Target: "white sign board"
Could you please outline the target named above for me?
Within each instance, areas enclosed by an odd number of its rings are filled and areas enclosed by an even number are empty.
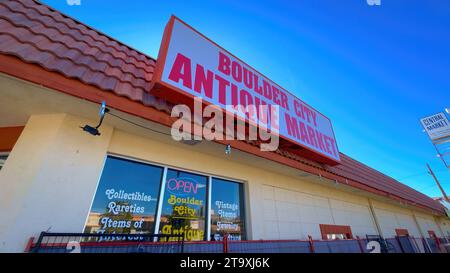
[[[450,136],[450,125],[449,121],[446,116],[443,112],[441,112],[434,115],[427,117],[423,118],[420,120],[423,127],[432,141],[438,140]]]
[[[166,27],[158,58],[153,81],[167,89],[162,96],[169,98],[177,91],[179,96],[200,97],[209,104],[214,104],[227,111],[229,105],[279,105],[279,121],[277,125],[270,126],[270,130],[277,130],[282,138],[301,146],[317,155],[333,162],[340,162],[340,157],[331,122],[328,118],[257,71],[182,21],[173,16]],[[244,112],[234,114],[253,124],[258,124],[258,114],[250,115]]]

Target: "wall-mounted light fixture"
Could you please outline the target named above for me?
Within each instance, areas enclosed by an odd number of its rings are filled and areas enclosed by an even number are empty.
[[[231,145],[229,144],[227,144],[225,150],[225,154],[228,155],[231,153]]]
[[[101,135],[101,134],[98,129],[99,129],[102,124],[105,114],[109,112],[109,110],[110,109],[106,108],[106,104],[103,100],[99,111],[100,120],[97,126],[93,127],[87,124],[82,127],[79,128],[81,128],[86,132],[92,135],[97,136]]]

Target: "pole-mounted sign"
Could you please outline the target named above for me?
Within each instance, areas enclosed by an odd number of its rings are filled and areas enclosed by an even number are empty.
[[[446,116],[443,112],[442,112],[420,119],[422,125],[424,129],[427,133],[431,141],[435,142],[447,137],[450,137],[450,123]]]

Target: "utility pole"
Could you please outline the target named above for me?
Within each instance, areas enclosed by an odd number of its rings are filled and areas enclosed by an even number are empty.
[[[428,163],[426,164],[429,171],[429,173],[434,179],[440,190],[443,195],[444,199],[445,200],[450,203],[450,201],[444,190],[441,185],[431,168]]]

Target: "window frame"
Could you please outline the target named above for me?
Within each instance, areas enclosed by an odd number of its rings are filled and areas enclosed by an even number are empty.
[[[396,236],[410,236],[409,231],[408,229],[404,228],[396,228],[395,230]]]
[[[350,225],[345,225],[325,224],[320,224],[319,226],[322,237],[322,240],[329,240],[327,235],[344,235],[347,237],[346,240],[354,238],[353,233],[353,232]],[[337,239],[332,239],[335,240]]]
[[[0,156],[6,156],[6,158],[3,162],[3,163],[0,164],[0,171],[4,166],[4,165],[10,154],[10,152],[8,151],[3,151],[5,152],[0,152]]]
[[[435,239],[438,238],[438,237],[435,231],[433,230],[428,230],[427,232],[429,236],[429,238]]]
[[[160,187],[156,196],[158,198],[157,201],[155,214],[155,218],[153,226],[153,229],[151,229],[149,234],[155,234],[156,220],[157,222],[156,215],[158,208],[159,202],[159,198],[163,183],[165,183],[165,171],[165,167],[159,164],[155,164],[140,160],[136,160],[127,157],[119,156],[113,154],[107,153],[104,157],[100,172],[98,177],[95,189],[92,194],[91,200],[88,213],[85,220],[84,226],[80,232],[83,234],[89,221],[90,216],[97,192],[99,188],[106,165],[108,158],[115,158],[131,162],[132,163],[137,163],[154,166],[162,169],[161,181],[160,182]]]
[[[163,168],[162,179],[160,186],[155,216],[154,229],[153,233],[156,234],[159,232],[164,197],[166,185],[167,175],[169,169],[205,176],[207,179],[206,203],[205,207],[207,211],[205,219],[205,237],[203,241],[210,241],[211,227],[211,209],[212,183],[213,177],[234,183],[238,183],[242,185],[242,190],[241,194],[243,211],[242,212],[242,217],[245,229],[244,232],[245,238],[248,238],[248,231],[247,206],[248,202],[247,197],[247,181],[240,179],[218,175],[211,173],[181,167],[142,159],[130,156],[127,156],[115,153],[107,153],[104,158],[103,165],[100,172],[95,190],[92,195],[91,202],[83,230],[85,229],[94,200],[101,180],[108,157],[113,157],[133,162],[151,165]]]
[[[209,211],[212,206],[211,200],[212,194],[212,188],[213,178],[216,178],[228,183],[235,183],[239,184],[240,189],[239,194],[239,202],[240,200],[239,208],[241,216],[242,220],[243,218],[243,223],[244,231],[242,234],[244,238],[242,241],[248,240],[247,211],[246,207],[247,205],[247,199],[245,194],[246,190],[245,188],[245,184],[234,180],[226,179],[215,176],[211,176],[210,179],[210,183],[209,188],[210,190],[209,195],[210,193],[209,205],[210,207],[208,211]],[[208,226],[209,224],[208,233],[208,241],[212,240],[211,239],[211,213],[209,213],[209,219]]]
[[[161,206],[157,208],[157,212],[155,216],[158,220],[158,225],[155,224],[155,234],[159,234],[160,227],[161,221],[160,223],[162,213],[164,197],[165,193],[167,178],[167,174],[169,170],[182,172],[193,175],[202,176],[207,179],[206,180],[205,203],[205,215],[204,219],[205,223],[204,228],[205,228],[202,242],[206,240],[207,232],[209,226],[207,222],[210,214],[209,205],[209,191],[211,187],[210,183],[211,177],[203,174],[200,174],[194,171],[187,171],[172,167],[164,167],[163,176],[164,182],[161,184],[159,200],[161,200]],[[159,201],[158,204],[159,206]]]

